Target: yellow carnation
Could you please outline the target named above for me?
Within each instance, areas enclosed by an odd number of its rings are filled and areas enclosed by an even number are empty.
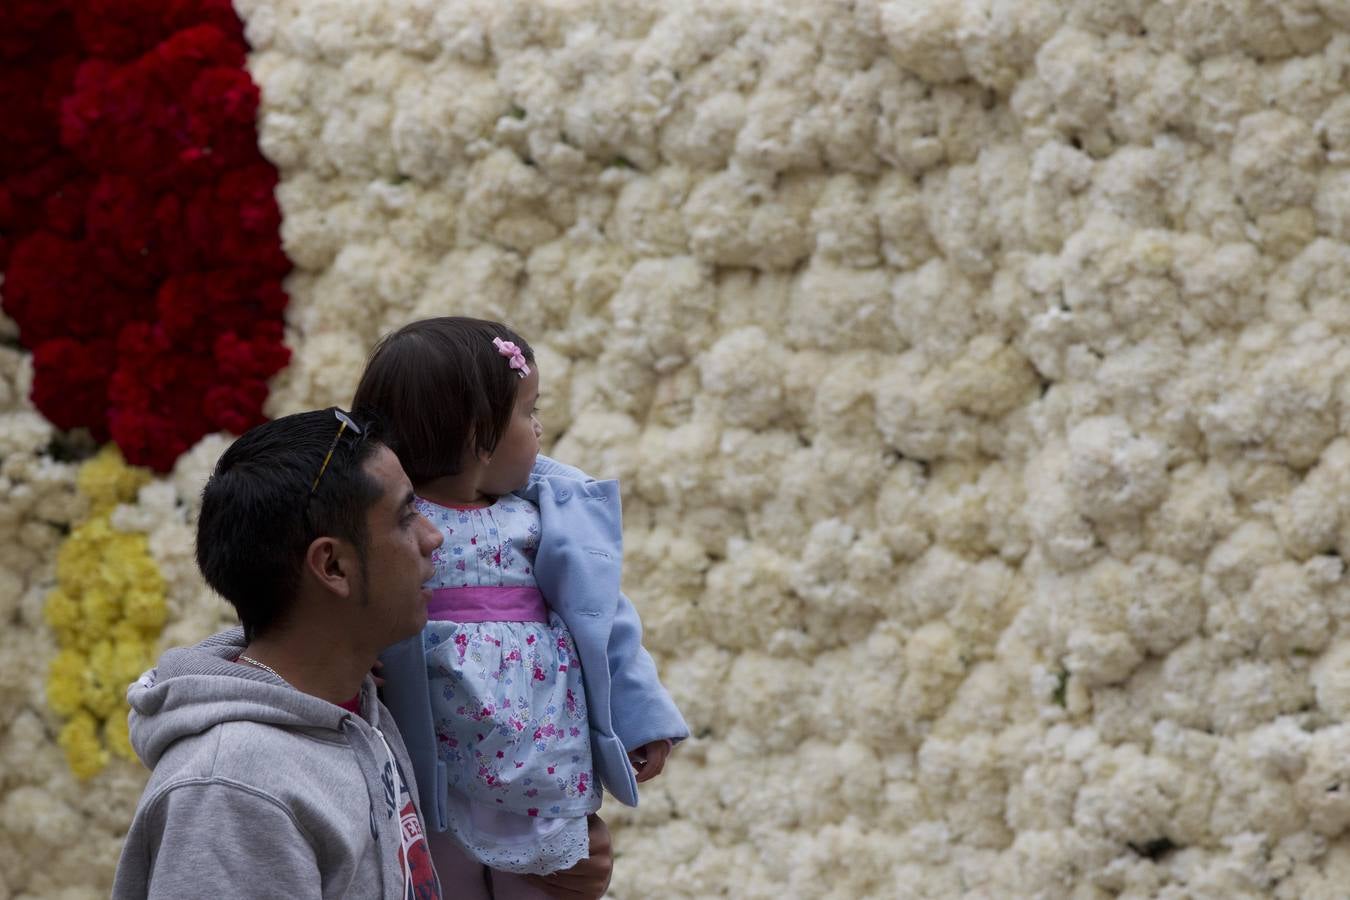
[[[82,591],[81,607],[83,618],[82,633],[89,639],[95,639],[109,629],[121,618],[122,607],[120,594],[101,585],[86,584]]]
[[[97,455],[82,466],[77,477],[77,484],[81,492],[88,497],[93,515],[110,513],[117,504],[134,499],[139,488],[151,479],[149,471],[142,468],[127,466],[118,448],[113,444],[109,444]]]
[[[112,716],[106,720],[104,728],[104,740],[107,747],[111,752],[125,759],[136,760],[136,754],[130,742],[128,720],[126,715]]]
[[[77,482],[90,499],[90,516],[73,530],[57,555],[57,587],[48,595],[44,616],[58,638],[60,650],[50,669],[47,688],[48,701],[54,712],[68,718],[59,739],[74,774],[85,779],[106,766],[109,750],[130,758],[134,756],[127,733],[125,690],[153,660],[154,647],[167,616],[164,579],[153,560],[144,534],[118,532],[109,521],[116,504],[133,500],[138,489],[151,478],[148,472],[126,466],[115,447],[109,447],[82,467]]]
[[[116,682],[119,669],[117,665],[115,644],[110,640],[102,640],[95,644],[87,659],[89,677],[87,681],[84,702],[85,707],[101,720],[105,719],[121,705]],[[125,682],[121,689],[125,690]]]
[[[96,720],[87,713],[80,712],[75,714],[62,728],[58,737],[58,743],[65,752],[68,763],[76,776],[83,779],[91,777],[103,769],[108,761],[108,754],[99,740]]]
[[[62,650],[55,658],[50,666],[47,687],[47,701],[53,711],[63,716],[71,716],[77,714],[83,704],[85,675],[85,657],[74,650]]]
[[[74,643],[81,628],[82,619],[78,601],[59,587],[48,594],[44,610],[45,617],[48,624],[56,633],[59,642],[64,645]]]
[[[164,590],[162,585],[157,589],[151,590],[139,588],[128,589],[123,601],[124,620],[147,634],[158,635],[165,624],[167,613]]]

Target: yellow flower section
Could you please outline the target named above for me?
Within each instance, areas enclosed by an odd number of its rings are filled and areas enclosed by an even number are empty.
[[[82,779],[93,776],[107,764],[110,752],[134,759],[127,732],[125,690],[150,664],[167,615],[164,579],[149,553],[145,534],[120,532],[111,526],[110,516],[119,503],[133,501],[139,488],[152,478],[147,470],[127,466],[115,446],[110,445],[81,468],[77,484],[90,503],[89,517],[74,529],[57,554],[57,586],[46,598],[45,618],[57,637],[60,650],[49,671],[47,698],[52,710],[67,719],[58,738],[73,772]]]

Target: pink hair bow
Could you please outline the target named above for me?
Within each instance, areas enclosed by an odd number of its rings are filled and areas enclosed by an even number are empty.
[[[494,337],[493,343],[500,355],[509,359],[509,367],[518,371],[519,378],[524,378],[529,375],[530,369],[523,354],[517,345],[509,341],[504,341],[500,338]]]

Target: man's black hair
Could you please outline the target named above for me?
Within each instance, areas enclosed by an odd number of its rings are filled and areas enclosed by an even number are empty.
[[[353,416],[362,433],[346,428],[336,445],[332,445],[341,423],[332,408],[286,416],[255,427],[240,437],[221,455],[203,491],[197,530],[196,560],[207,583],[235,607],[248,640],[265,633],[285,619],[298,592],[306,550],[317,537],[332,536],[354,544],[361,567],[361,579],[366,578],[368,543],[366,512],[381,496],[381,487],[362,467],[381,447],[376,420]],[[334,451],[313,493],[311,489],[331,445]]]
[[[356,391],[352,408],[374,414],[384,423],[384,442],[394,451],[414,486],[460,471],[467,452],[491,453],[509,425],[521,378],[493,343],[494,337],[516,345],[528,363],[535,364],[533,351],[523,338],[501,323],[464,317],[439,317],[412,322],[381,339],[374,349]]]

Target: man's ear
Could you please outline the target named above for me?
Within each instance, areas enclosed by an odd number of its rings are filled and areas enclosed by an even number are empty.
[[[320,585],[339,597],[347,598],[352,595],[358,575],[356,556],[347,542],[330,536],[321,536],[310,543],[305,556],[305,566],[308,575],[316,580]]]

